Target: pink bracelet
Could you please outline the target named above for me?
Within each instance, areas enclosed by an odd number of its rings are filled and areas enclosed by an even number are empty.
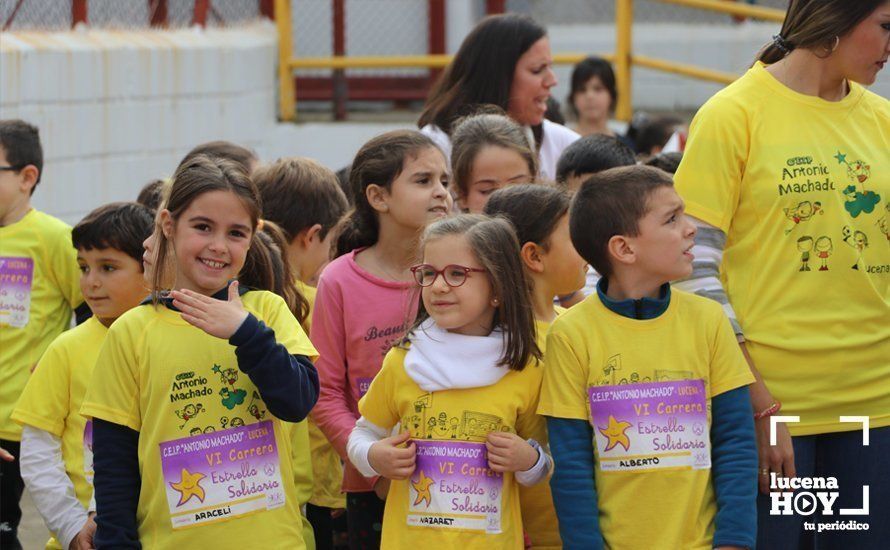
[[[777,400],[767,408],[761,411],[754,414],[754,419],[757,420],[774,415],[781,410],[781,403]]]

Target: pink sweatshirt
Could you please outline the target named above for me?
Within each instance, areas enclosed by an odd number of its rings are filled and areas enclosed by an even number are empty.
[[[312,318],[310,338],[320,355],[315,364],[319,374],[321,389],[319,400],[310,415],[346,463],[343,486],[345,492],[362,492],[374,490],[371,481],[360,474],[348,461],[346,449],[348,438],[359,416],[357,403],[381,368],[384,356],[401,337],[413,321],[416,314],[419,297],[414,284],[380,279],[358,266],[354,257],[364,249],[358,249],[331,262],[323,271],[319,281]]]

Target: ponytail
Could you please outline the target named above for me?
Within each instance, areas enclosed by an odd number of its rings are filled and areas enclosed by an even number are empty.
[[[349,173],[349,185],[354,206],[350,212],[337,241],[336,255],[340,256],[358,248],[371,246],[376,243],[379,237],[379,226],[378,215],[368,201],[366,193],[368,186],[375,184],[390,191],[393,182],[401,173],[404,167],[406,157],[416,155],[419,151],[428,147],[436,147],[435,143],[427,136],[415,130],[394,130],[371,139],[357,153]]]
[[[301,325],[309,318],[310,304],[298,289],[286,258],[287,242],[281,229],[271,221],[263,220],[261,226],[254,234],[242,269],[238,279],[240,283],[253,289],[270,291],[282,297],[293,314]]]

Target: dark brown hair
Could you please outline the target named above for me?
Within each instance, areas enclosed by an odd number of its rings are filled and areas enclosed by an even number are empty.
[[[276,277],[276,268],[280,272],[283,267],[275,265],[278,260],[287,268],[287,262],[281,257],[282,251],[269,246],[273,239],[259,236],[258,228],[261,210],[261,202],[258,190],[241,165],[224,158],[198,154],[182,161],[174,175],[165,206],[175,223],[196,198],[205,193],[216,191],[227,191],[236,195],[241,201],[251,219],[252,236],[242,273],[238,277],[239,282],[247,287],[274,292],[283,285],[294,287],[293,277]],[[157,257],[151,286],[155,304],[159,300],[164,277],[169,261],[171,243],[162,230],[156,230],[157,240]],[[282,297],[287,298],[286,293],[281,292]],[[294,292],[300,293],[295,287]]]
[[[252,176],[259,190],[263,206],[263,218],[276,224],[283,230],[286,241],[290,242],[302,232],[316,224],[321,225],[320,237],[324,239],[330,230],[336,227],[348,209],[348,202],[339,185],[336,175],[329,169],[312,159],[296,157],[280,159],[272,164],[258,168]]]
[[[562,185],[567,185],[569,178],[583,174],[591,174],[615,167],[632,165],[636,163],[635,153],[630,148],[616,137],[599,134],[592,134],[576,140],[563,150],[557,162],[556,171],[556,182]]]
[[[529,170],[531,180],[537,175],[537,162],[536,155],[531,149],[522,127],[505,115],[497,114],[478,114],[461,119],[456,122],[452,137],[451,165],[452,169],[452,183],[458,197],[465,198],[468,194],[473,165],[479,152],[486,147],[491,146],[512,150],[521,156]]]
[[[130,202],[116,202],[104,205],[90,212],[72,229],[71,235],[74,248],[81,250],[105,249],[110,248],[123,252],[138,262],[142,269],[143,243],[151,234],[154,228],[154,213],[142,204]]]
[[[574,99],[576,94],[583,91],[588,81],[594,77],[598,77],[609,94],[611,99],[610,108],[610,112],[614,112],[617,104],[618,96],[616,84],[616,79],[613,68],[610,62],[602,58],[594,56],[590,56],[581,61],[574,66],[571,77],[570,91],[568,95],[567,100],[570,109],[576,118],[580,116],[574,103]]]
[[[157,179],[149,182],[143,186],[138,195],[136,202],[145,206],[151,210],[155,211],[161,208],[163,201],[165,189],[169,188],[170,179]]]
[[[504,353],[498,364],[519,371],[523,370],[532,359],[541,359],[541,353],[536,343],[536,329],[530,295],[530,286],[520,259],[519,241],[511,224],[503,218],[491,218],[481,215],[463,214],[440,220],[427,227],[421,241],[421,252],[427,243],[443,237],[456,235],[464,236],[477,259],[486,272],[492,287],[492,292],[499,300],[493,320],[493,327],[501,327],[505,342]],[[411,335],[429,316],[421,300],[416,321],[404,340],[410,341]]]
[[[832,51],[836,38],[845,36],[858,24],[887,0],[790,0],[789,5],[779,35],[790,50],[801,48],[814,51],[817,55],[824,56]],[[758,53],[756,59],[767,64],[772,64],[782,59],[787,54],[774,40],[765,45]]]
[[[453,123],[457,118],[470,114],[480,104],[493,104],[507,111],[516,64],[520,57],[536,42],[546,36],[546,30],[529,16],[516,14],[505,14],[486,17],[467,35],[454,57],[430,92],[423,112],[418,121],[419,128],[432,123],[451,136]]]
[[[648,200],[652,193],[660,187],[673,187],[671,176],[658,168],[637,165],[610,169],[596,174],[584,181],[572,200],[570,211],[570,233],[572,242],[577,251],[597,272],[606,277],[613,273],[607,244],[613,236],[619,235],[633,237],[639,235],[639,222],[649,211]]]
[[[42,176],[43,160],[43,153],[38,128],[22,120],[16,119],[0,120],[0,146],[4,151],[7,163],[18,172],[30,165],[36,166],[38,172],[37,179],[30,192],[32,196],[34,191]]]
[[[336,256],[345,254],[355,249],[373,245],[379,239],[379,223],[377,214],[368,201],[366,194],[367,187],[374,184],[389,190],[404,168],[407,159],[416,157],[421,150],[432,147],[441,152],[431,139],[418,131],[410,130],[394,130],[375,137],[363,145],[356,155],[350,168],[349,181],[354,207],[350,212],[337,241]]]
[[[521,184],[499,189],[491,195],[484,209],[485,214],[491,216],[501,216],[510,221],[514,228],[521,248],[526,242],[532,242],[542,247],[545,251],[549,249],[550,237],[560,220],[568,213],[570,199],[566,191],[547,185]]]

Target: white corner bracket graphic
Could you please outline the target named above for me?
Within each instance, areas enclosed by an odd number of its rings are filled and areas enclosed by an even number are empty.
[[[800,423],[800,416],[770,416],[770,445],[774,447],[777,443],[776,438],[776,427],[777,423],[781,422],[786,423]]]
[[[862,446],[869,446],[869,416],[840,416],[839,418],[840,422],[845,423],[862,423]]]

